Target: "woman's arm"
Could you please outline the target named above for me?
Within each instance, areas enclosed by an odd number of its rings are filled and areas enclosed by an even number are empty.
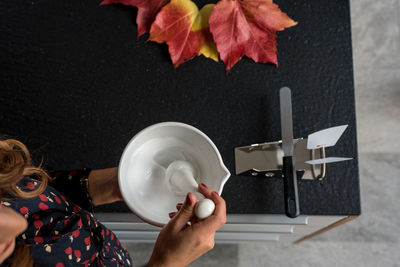
[[[94,205],[101,205],[123,200],[119,187],[118,182],[118,166],[113,168],[102,169],[96,170],[92,170],[89,175],[88,180],[88,191]]]
[[[69,171],[58,171],[50,172],[51,182],[50,180],[50,185],[70,198],[74,203],[87,210],[92,211],[94,206],[110,203],[121,200],[122,198],[118,184],[118,167],[104,169],[95,170],[87,169],[88,168]]]

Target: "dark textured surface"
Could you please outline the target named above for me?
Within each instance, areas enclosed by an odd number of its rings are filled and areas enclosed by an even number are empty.
[[[20,139],[37,155],[44,154],[47,165],[62,169],[84,167],[103,168],[117,165],[124,147],[133,135],[146,126],[163,121],[178,121],[190,124],[205,132],[217,145],[229,170],[234,173],[234,147],[258,142],[279,140],[280,133],[278,89],[284,85],[292,88],[294,132],[296,138],[324,128],[349,123],[348,129],[335,147],[327,150],[328,155],[355,157],[353,161],[329,164],[326,179],[319,182],[299,181],[300,208],[302,214],[360,214],[358,169],[349,5],[348,1],[276,1],[285,12],[300,24],[278,34],[279,68],[269,65],[258,64],[246,59],[239,62],[226,77],[223,64],[200,57],[186,63],[174,71],[165,45],[145,42],[146,36],[136,40],[135,9],[121,6],[98,6],[99,1],[0,1],[0,123],[1,133]],[[233,175],[225,186],[223,195],[227,202],[228,213],[284,213],[283,198],[283,185],[281,180],[240,177]],[[102,211],[129,211],[123,204],[102,207]],[[212,1],[195,1],[200,5]]]

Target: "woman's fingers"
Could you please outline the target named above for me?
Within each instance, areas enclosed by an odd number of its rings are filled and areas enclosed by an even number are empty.
[[[225,200],[221,197],[215,192],[213,192],[210,199],[215,203],[215,210],[213,215],[204,220],[205,224],[212,229],[217,230],[223,225],[226,223],[226,207]]]
[[[178,203],[176,206],[177,211],[178,211],[182,208],[183,204],[184,203]],[[169,218],[171,219],[179,212],[170,212],[169,214]]]
[[[212,190],[205,185],[205,184],[202,183],[198,185],[198,188],[199,192],[205,196],[205,198],[211,199],[211,197],[213,190]]]
[[[211,199],[214,203],[216,207],[214,213],[217,217],[226,217],[226,204],[224,199],[218,195],[218,193],[212,190],[205,185],[204,184],[200,184],[198,188],[199,192],[203,194],[206,198]]]
[[[169,223],[173,231],[179,231],[185,228],[187,224],[191,219],[194,215],[194,209],[196,202],[196,197],[193,193],[189,192],[186,197],[186,199],[179,211],[171,220],[170,223]]]
[[[218,193],[208,188],[203,184],[200,184],[198,189],[200,193],[202,193],[206,198],[210,199],[214,202],[215,206],[215,209],[214,214],[202,221],[201,220],[202,225],[204,224],[206,229],[207,228],[211,229],[215,231],[219,229],[221,226],[225,224],[226,220],[226,204],[224,199],[218,195]]]
[[[193,225],[193,224],[198,222],[199,220],[196,216],[192,216],[190,220],[191,225]],[[176,206],[177,211],[178,211],[182,208],[183,204],[184,203],[178,203]],[[179,212],[171,212],[170,214],[169,212],[169,216],[171,219]]]
[[[219,229],[226,221],[226,205],[224,199],[221,197],[214,191],[209,188],[204,184],[200,184],[198,188],[199,192],[209,199],[213,201],[215,205],[215,211],[211,216],[204,220],[200,220],[196,218],[193,214],[196,202],[196,196],[192,193],[188,193],[185,203],[179,203],[175,206],[178,212],[172,212],[168,214],[171,219],[171,224],[173,224],[175,229],[179,231],[186,227],[187,222],[190,222],[192,225],[200,223],[199,226],[207,231],[215,231]]]

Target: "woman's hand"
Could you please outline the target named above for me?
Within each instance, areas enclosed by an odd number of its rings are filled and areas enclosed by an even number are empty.
[[[224,199],[220,197],[217,193],[208,188],[203,185],[199,185],[199,192],[203,194],[206,198],[210,199],[214,202],[216,207],[214,214],[207,218],[200,221],[195,218],[194,211],[196,203],[196,196],[192,193],[188,193],[185,201],[179,211],[162,230],[159,235],[154,248],[153,253],[149,261],[148,266],[171,266],[178,267],[187,265],[214,247],[214,239],[215,233],[226,221],[226,207]]]
[[[99,205],[106,204],[122,200],[122,196],[119,188],[118,181],[118,167],[113,167],[115,168],[111,168],[96,170],[92,170],[89,175],[88,180],[88,191],[94,205]]]

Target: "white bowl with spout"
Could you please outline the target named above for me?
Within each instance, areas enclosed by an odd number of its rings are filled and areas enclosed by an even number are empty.
[[[141,219],[153,225],[162,226],[169,221],[169,212],[176,211],[176,204],[184,201],[185,196],[172,191],[166,175],[167,168],[173,161],[185,161],[190,163],[195,171],[195,179],[197,183],[203,183],[213,190],[221,194],[224,186],[230,175],[217,148],[208,136],[194,127],[183,123],[175,122],[163,122],[147,127],[134,136],[126,147],[122,155],[119,166],[119,184],[122,195],[129,208]]]

